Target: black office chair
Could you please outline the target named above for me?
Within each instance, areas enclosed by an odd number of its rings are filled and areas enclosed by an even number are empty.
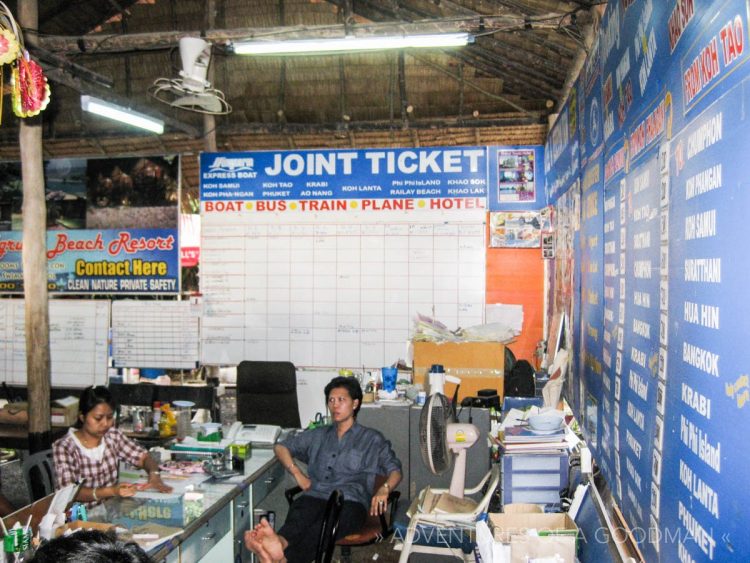
[[[237,419],[243,423],[276,425],[285,428],[301,428],[297,396],[296,367],[290,362],[254,361],[242,361],[237,368]]]
[[[343,506],[344,497],[340,490],[334,490],[329,497],[324,514],[316,552],[315,563],[330,563],[336,543],[335,539],[338,529],[341,511]]]
[[[341,562],[350,563],[352,560],[351,547],[365,546],[380,542],[391,535],[393,531],[393,526],[400,496],[400,491],[389,491],[386,511],[378,516],[368,515],[361,529],[337,540],[335,538],[337,529],[335,527],[331,533],[323,529],[319,545],[318,554],[320,554],[324,538],[334,539],[326,548],[331,554],[335,545],[339,545],[341,552]],[[290,507],[296,496],[302,492],[301,486],[295,486],[285,490],[284,495]],[[374,494],[386,482],[387,476],[377,474],[374,486]],[[329,499],[329,506],[332,501],[333,495],[339,491],[334,491]],[[331,508],[327,506],[327,511]]]

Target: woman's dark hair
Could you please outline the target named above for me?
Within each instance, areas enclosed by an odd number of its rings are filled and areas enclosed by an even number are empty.
[[[68,536],[61,536],[51,540],[40,547],[29,562],[34,563],[149,563],[153,561],[140,546],[132,542],[127,543],[117,540],[115,535],[96,530],[82,530]]]
[[[110,391],[105,386],[90,386],[83,390],[79,399],[79,415],[85,416],[93,409],[100,404],[106,404],[110,406],[114,412],[117,408],[117,405]],[[79,417],[75,425],[78,428],[82,427],[82,422]]]
[[[354,377],[337,376],[328,383],[325,388],[325,397],[327,402],[331,391],[336,388],[346,388],[352,400],[358,400],[357,406],[354,410],[354,417],[356,417],[361,407],[363,396],[362,390],[358,380]]]

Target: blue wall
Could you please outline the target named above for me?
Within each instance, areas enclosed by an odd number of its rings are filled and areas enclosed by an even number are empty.
[[[580,198],[579,222],[574,228],[576,276],[572,277],[574,356],[568,398],[581,422],[595,457],[647,561],[721,561],[750,559],[750,489],[742,483],[750,460],[746,430],[750,423],[750,347],[745,344],[750,306],[745,287],[750,267],[747,219],[750,208],[750,188],[745,164],[750,150],[750,124],[746,123],[750,100],[750,30],[747,0],[728,0],[698,3],[691,0],[617,0],[609,3],[598,34],[572,95],[552,130],[545,149],[546,190],[550,203],[569,207],[570,190]],[[554,293],[566,293],[557,283]]]

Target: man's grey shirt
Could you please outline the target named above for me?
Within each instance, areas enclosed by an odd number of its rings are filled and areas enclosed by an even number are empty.
[[[352,501],[361,503],[369,510],[376,475],[387,475],[394,471],[401,471],[401,464],[393,451],[390,443],[379,431],[362,426],[355,422],[339,441],[335,425],[325,426],[306,430],[281,442],[290,452],[293,457],[307,464],[307,473],[312,482],[312,486],[305,494],[318,498],[327,499],[333,490],[338,489],[343,493],[345,501]]]

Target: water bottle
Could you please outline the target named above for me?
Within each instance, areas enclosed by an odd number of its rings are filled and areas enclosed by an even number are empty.
[[[133,408],[132,412],[133,428],[133,432],[141,433],[145,431],[144,424],[144,418],[140,408]]]
[[[161,404],[158,400],[153,403],[153,417],[152,426],[153,430],[158,433],[160,429],[159,425],[161,421]]]
[[[439,364],[433,364],[428,375],[429,390],[429,394],[444,393],[445,377],[445,370],[443,365]]]

